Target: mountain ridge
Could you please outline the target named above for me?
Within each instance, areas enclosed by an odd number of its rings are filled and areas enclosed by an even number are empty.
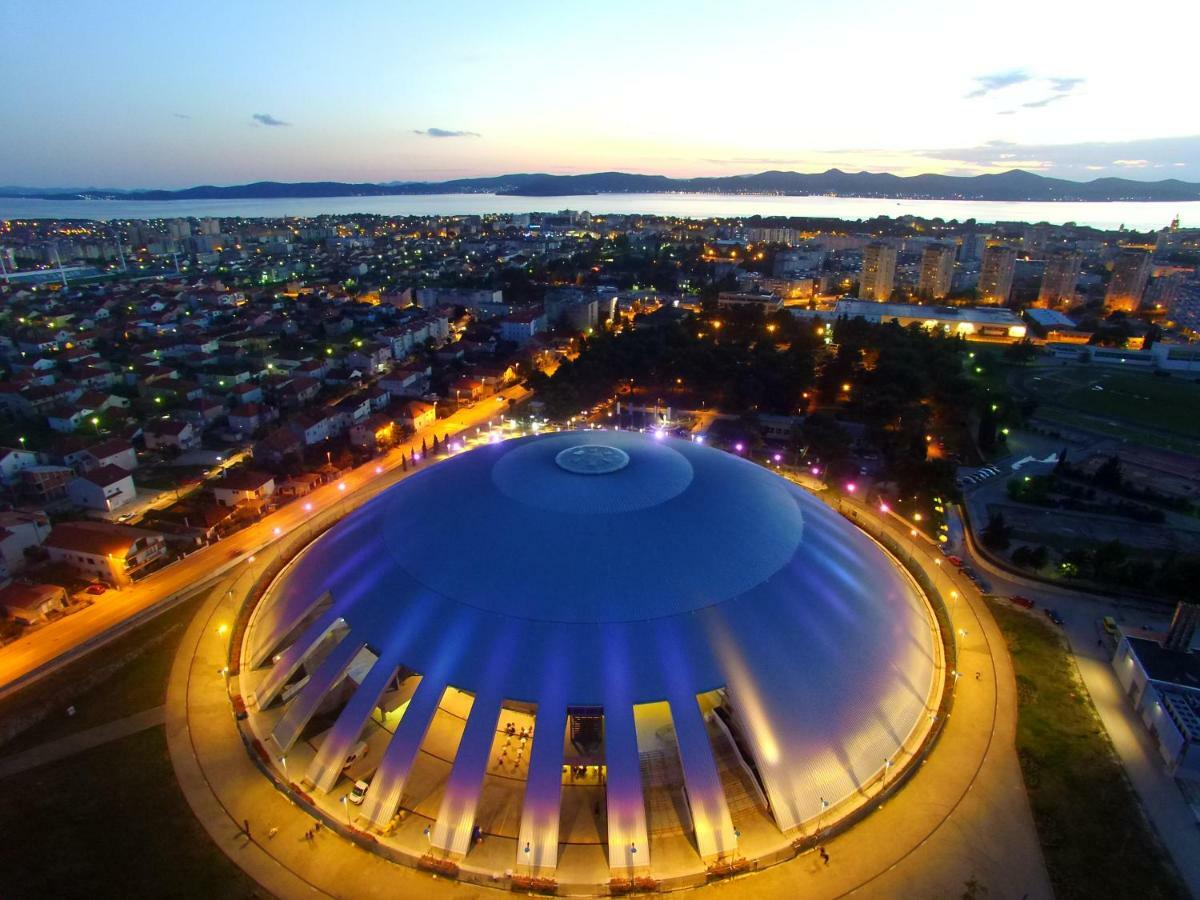
[[[547,173],[521,173],[433,182],[407,181],[353,183],[333,181],[299,182],[260,181],[237,185],[202,185],[176,190],[32,189],[0,186],[0,197],[50,200],[83,199],[150,201],[214,199],[260,199],[484,193],[508,196],[557,197],[625,193],[709,193],[808,196],[831,195],[866,198],[1025,201],[1141,201],[1182,202],[1200,200],[1200,184],[1177,180],[1139,181],[1109,176],[1086,181],[1053,178],[1020,169],[969,176],[929,174],[898,176],[890,173],[848,172],[833,168],[820,173],[773,170],[739,175],[674,178],[662,175],[608,171],[577,175],[555,175]]]

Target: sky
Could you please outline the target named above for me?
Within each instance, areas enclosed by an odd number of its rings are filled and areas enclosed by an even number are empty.
[[[0,184],[43,187],[169,188],[266,180],[420,181],[521,172],[578,173],[613,170],[681,176],[740,174],[768,170],[973,174],[1019,168],[1078,181],[1103,176],[1200,181],[1200,126],[1193,66],[1200,15],[1198,0],[1161,0],[1152,4],[1051,0],[1003,2],[859,0],[767,2],[473,2],[436,3],[275,0],[139,3],[0,0]]]

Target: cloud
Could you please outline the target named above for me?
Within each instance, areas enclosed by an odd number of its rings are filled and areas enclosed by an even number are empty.
[[[1068,178],[1094,177],[1094,173],[1133,175],[1140,170],[1148,170],[1159,165],[1175,168],[1179,177],[1192,181],[1200,181],[1200,133],[1189,136],[1145,139],[1117,142],[1084,142],[1065,144],[1020,144],[999,139],[971,147],[929,149],[913,151],[920,156],[974,167],[976,172],[999,171],[1015,168],[1037,168],[1042,171]]]
[[[193,117],[191,115],[175,112],[171,113],[171,115],[176,118],[189,120]]]
[[[1032,76],[1023,70],[1014,70],[975,77],[976,89],[965,95],[967,99],[979,98],[997,90],[1030,81]]]
[[[1034,101],[1023,103],[1021,108],[1027,108],[1031,109],[1042,108],[1052,103],[1066,98],[1069,94],[1062,93],[1058,94],[1053,94],[1047,97]]]
[[[414,130],[412,133],[434,138],[482,137],[482,135],[476,132],[461,130],[451,130],[434,127],[423,130]]]
[[[291,123],[278,119],[269,114],[263,113],[254,113],[251,118],[257,123],[265,126],[280,127],[289,127]]]
[[[1065,98],[1077,87],[1085,83],[1086,79],[1073,77],[1052,77],[1048,79],[1050,89],[1053,93],[1039,100],[1023,103],[1021,107],[1033,109],[1042,108]]]
[[[1049,79],[1051,90],[1060,93],[1069,93],[1076,87],[1085,83],[1086,79],[1077,77],[1058,77]]]

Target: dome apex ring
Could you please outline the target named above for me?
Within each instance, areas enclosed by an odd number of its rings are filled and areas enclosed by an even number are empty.
[[[631,457],[624,451],[614,446],[595,444],[583,444],[566,448],[555,455],[555,462],[559,467],[571,473],[585,475],[601,475],[614,473],[626,467]]]

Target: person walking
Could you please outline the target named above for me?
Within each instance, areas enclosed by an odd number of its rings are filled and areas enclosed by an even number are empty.
[[[249,823],[247,819],[243,819],[243,830],[247,838],[251,838],[251,832]]]
[[[825,846],[819,846],[819,853],[824,865],[828,865],[830,861],[830,857],[826,850]]]

